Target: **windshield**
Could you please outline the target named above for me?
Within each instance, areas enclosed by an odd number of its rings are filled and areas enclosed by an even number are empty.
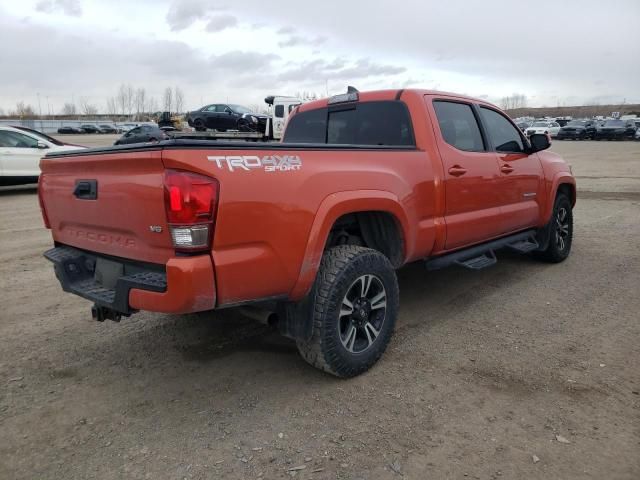
[[[17,128],[23,131],[31,133],[33,135],[52,143],[59,146],[63,146],[65,144],[43,133],[29,128],[23,127],[14,127]]]
[[[249,109],[245,107],[238,105],[228,105],[234,112],[242,114],[251,113],[253,112]]]
[[[604,126],[607,127],[622,127],[625,125],[623,121],[621,120],[609,120],[605,122]]]
[[[536,122],[531,126],[536,127],[547,127],[548,125],[548,123],[546,122]]]
[[[582,126],[586,125],[587,122],[585,121],[571,121],[565,126]]]

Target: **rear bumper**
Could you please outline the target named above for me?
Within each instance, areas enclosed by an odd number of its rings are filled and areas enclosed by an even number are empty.
[[[130,314],[138,310],[144,310],[168,313],[186,313],[209,310],[215,307],[216,299],[213,266],[209,255],[171,258],[165,266],[138,263],[128,260],[105,256],[65,246],[58,246],[46,252],[44,256],[54,264],[55,273],[64,291],[73,293],[93,302],[99,306],[126,315]],[[98,274],[102,262],[108,262],[107,275]]]

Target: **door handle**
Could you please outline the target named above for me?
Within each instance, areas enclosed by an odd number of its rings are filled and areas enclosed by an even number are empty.
[[[466,169],[458,165],[453,165],[455,166],[450,167],[448,171],[449,174],[456,177],[461,176],[467,173]]]
[[[507,164],[503,164],[500,169],[502,173],[508,174],[513,172],[514,170],[514,168]]]
[[[73,193],[76,198],[83,200],[97,200],[97,180],[77,180],[75,186]]]

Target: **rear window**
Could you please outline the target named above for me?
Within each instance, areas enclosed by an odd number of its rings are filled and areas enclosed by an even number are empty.
[[[381,102],[367,102],[317,109],[299,113],[292,117],[285,132],[283,143],[321,143],[345,145],[390,146],[414,146],[415,142],[409,113],[404,103],[397,101],[383,101]]]

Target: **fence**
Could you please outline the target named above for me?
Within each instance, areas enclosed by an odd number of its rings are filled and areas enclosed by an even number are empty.
[[[46,133],[57,133],[58,129],[64,126],[70,126],[79,127],[87,124],[96,125],[113,125],[125,123],[134,123],[139,125],[150,122],[115,122],[111,120],[100,119],[56,120],[26,119],[0,119],[0,125],[11,126],[22,126],[34,129]]]

